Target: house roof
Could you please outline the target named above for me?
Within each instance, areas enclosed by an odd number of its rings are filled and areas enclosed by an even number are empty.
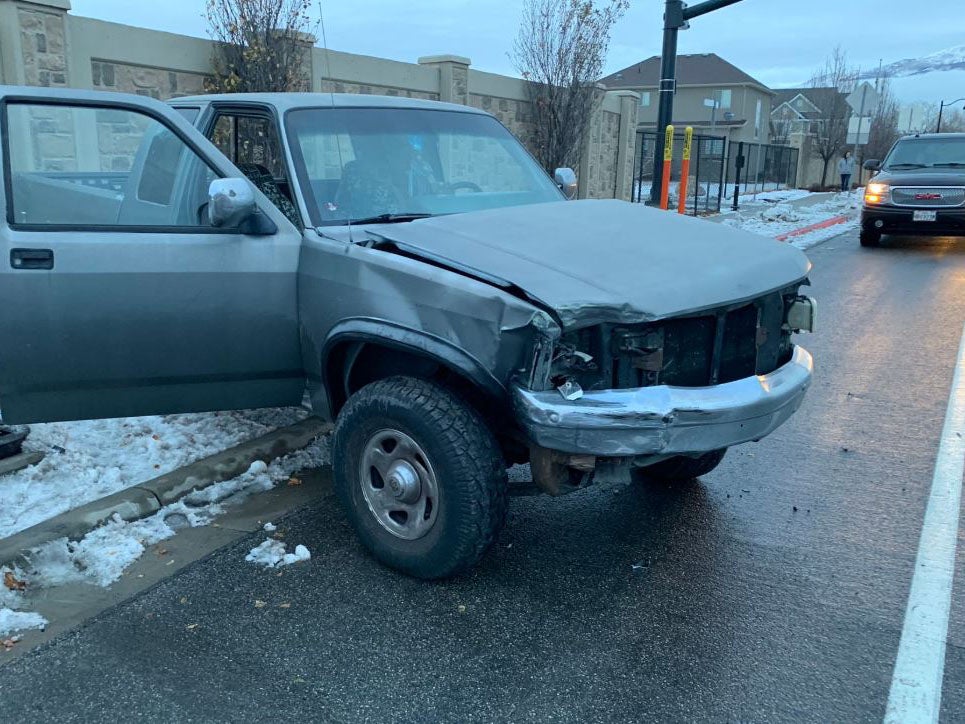
[[[824,117],[828,109],[840,102],[834,98],[846,96],[835,87],[800,87],[798,88],[783,88],[774,90],[775,95],[772,106],[772,116],[783,104],[792,102],[797,96],[801,95],[819,110],[817,111],[798,111],[802,118],[811,119],[818,119]]]
[[[678,86],[699,85],[734,85],[751,84],[771,92],[764,84],[714,53],[677,55],[676,73]],[[661,62],[660,56],[653,56],[605,77],[600,81],[609,88],[658,87]]]

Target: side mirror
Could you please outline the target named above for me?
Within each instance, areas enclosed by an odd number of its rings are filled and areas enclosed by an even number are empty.
[[[555,182],[563,192],[567,199],[571,200],[576,198],[578,189],[577,178],[575,172],[570,168],[557,168],[554,173],[554,178]]]
[[[881,165],[881,161],[877,159],[867,159],[863,164],[863,169],[871,171],[876,171],[880,170]]]
[[[220,178],[212,181],[208,192],[209,198],[207,210],[208,220],[212,227],[239,228],[248,219],[256,213],[256,208],[254,194],[249,184],[245,179],[237,178]]]

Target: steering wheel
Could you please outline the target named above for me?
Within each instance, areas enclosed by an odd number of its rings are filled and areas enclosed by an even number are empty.
[[[478,184],[468,181],[459,181],[447,185],[446,189],[449,193],[454,194],[461,189],[465,189],[477,193],[483,192],[483,190]]]

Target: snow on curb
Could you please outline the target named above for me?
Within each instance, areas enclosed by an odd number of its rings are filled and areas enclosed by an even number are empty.
[[[8,571],[31,588],[50,587],[72,582],[83,582],[108,587],[151,545],[174,535],[179,528],[206,525],[223,512],[224,502],[239,502],[253,493],[266,491],[299,470],[328,463],[328,441],[316,439],[330,427],[317,418],[308,418],[151,480],[63,513],[0,542],[0,573]],[[43,628],[47,622],[38,614],[19,611],[25,603],[21,593],[0,589],[0,635],[27,628]]]
[[[859,224],[855,211],[858,206],[857,197],[847,193],[834,195],[819,203],[803,206],[782,202],[751,214],[745,212],[730,216],[721,222],[728,226],[782,241],[786,241],[803,250],[838,235]]]

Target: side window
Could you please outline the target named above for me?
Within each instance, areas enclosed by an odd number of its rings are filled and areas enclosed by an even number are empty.
[[[261,167],[278,180],[286,177],[285,166],[278,136],[271,118],[259,116],[222,114],[218,116],[211,134],[211,139],[220,150],[239,167],[255,165]]]
[[[274,120],[270,116],[247,113],[223,111],[218,115],[208,135],[210,139],[254,184],[257,188],[297,226],[301,225],[288,177],[282,148]]]
[[[183,227],[190,230],[204,225],[202,211],[210,181],[218,177],[208,164],[164,124],[145,114],[130,109],[20,103],[7,104],[7,135],[4,157],[8,167],[10,184],[8,200],[12,223],[43,225],[68,225],[78,227]]]

